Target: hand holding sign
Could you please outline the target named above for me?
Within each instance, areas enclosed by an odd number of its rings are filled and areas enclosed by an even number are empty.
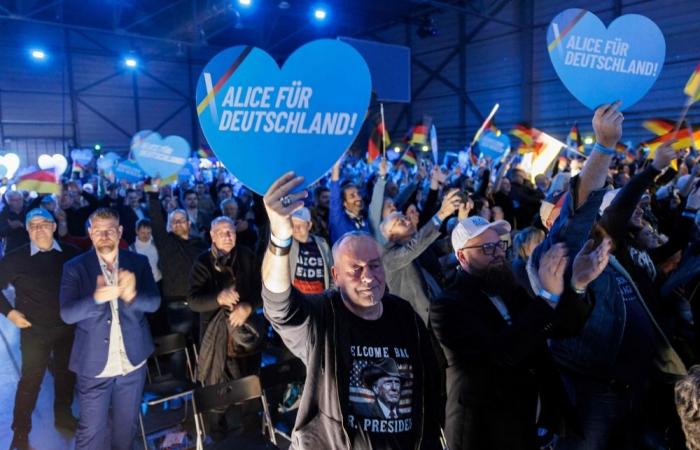
[[[239,179],[248,187],[261,194],[283,173],[292,170],[310,183],[321,177],[350,145],[357,135],[364,119],[371,91],[371,80],[366,63],[355,49],[340,41],[326,39],[311,42],[296,50],[280,69],[272,57],[260,49],[240,46],[227,49],[215,56],[204,68],[197,87],[197,111],[201,127],[208,142],[218,158]]]
[[[557,74],[565,86],[579,101],[592,110],[615,99],[621,99],[620,109],[629,108],[643,97],[650,89],[660,74],[665,59],[665,39],[658,26],[648,18],[635,14],[624,15],[613,21],[607,29],[596,15],[586,10],[574,8],[563,11],[552,20],[547,33],[548,53]]]

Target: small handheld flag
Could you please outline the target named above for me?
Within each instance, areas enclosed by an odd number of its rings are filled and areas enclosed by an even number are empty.
[[[47,193],[60,194],[61,191],[61,187],[53,170],[38,170],[26,174],[19,177],[16,187],[18,190],[33,191],[40,193]]]
[[[484,130],[490,123],[498,110],[500,106],[497,102],[493,107],[491,111],[482,124],[475,134],[475,135],[469,147],[473,147],[479,139]]]
[[[685,86],[684,92],[689,98],[689,102],[693,103],[700,100],[700,64],[698,64],[695,69]]]

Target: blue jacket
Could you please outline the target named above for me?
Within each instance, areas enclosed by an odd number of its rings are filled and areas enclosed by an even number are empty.
[[[580,374],[599,377],[611,370],[617,360],[626,322],[626,309],[615,279],[616,275],[623,275],[637,289],[636,285],[625,269],[611,256],[609,265],[598,278],[589,285],[587,295],[593,303],[590,313],[578,336],[560,339],[551,339],[550,344],[551,353],[558,364]],[[531,258],[534,267],[538,267],[541,255],[555,243],[565,242],[570,256],[569,267],[564,278],[570,281],[572,261],[588,239],[597,217],[600,204],[605,193],[604,189],[592,192],[581,207],[575,209],[575,198],[570,194],[576,192],[578,177],[575,177],[562,207],[561,213],[544,242],[537,247]],[[665,336],[644,302],[643,293],[637,291],[644,307],[657,333],[657,346],[654,363],[657,369],[673,378],[686,374],[685,367]]]
[[[69,324],[77,324],[70,360],[69,369],[79,375],[90,377],[95,377],[105,368],[107,361],[112,313],[109,303],[96,304],[93,295],[96,289],[96,279],[102,273],[95,250],[93,249],[88,252],[74,258],[64,265],[59,298],[62,320]],[[151,333],[144,313],[156,311],[160,304],[160,296],[146,257],[124,250],[119,250],[119,268],[133,272],[136,278],[137,297],[130,304],[119,299],[119,315],[126,352],[131,364],[136,365],[150,356],[154,349]]]

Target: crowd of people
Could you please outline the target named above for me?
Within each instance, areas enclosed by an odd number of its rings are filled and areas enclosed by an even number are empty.
[[[678,152],[668,143],[657,148],[653,157],[627,161],[616,153],[624,119],[616,103],[597,108],[592,120],[596,143],[587,158],[561,156],[546,174],[531,175],[519,166],[517,151],[501,160],[442,166],[422,157],[415,165],[342,157],[325,177],[311,185],[291,172],[281,176],[262,197],[246,189],[224,169],[216,169],[208,183],[201,174],[171,185],[150,178],[135,184],[112,182],[88,170],[63,182],[62,194],[31,197],[25,192],[7,190],[0,215],[4,254],[0,262],[0,287],[14,286],[14,304],[0,292],[0,312],[21,330],[22,367],[14,405],[12,448],[28,448],[32,414],[44,374],[50,365],[55,384],[55,426],[75,431],[76,449],[130,449],[138,428],[138,417],[153,336],[182,332],[197,349],[196,380],[206,386],[259,373],[264,350],[276,345],[303,361],[307,371],[292,435],[292,448],[305,449],[645,449],[700,449],[700,376],[690,368],[700,360],[700,253],[700,155],[690,148]],[[227,430],[225,415],[209,417],[211,430]],[[79,420],[71,412],[74,394],[79,404]],[[173,358],[173,370],[185,372]]]

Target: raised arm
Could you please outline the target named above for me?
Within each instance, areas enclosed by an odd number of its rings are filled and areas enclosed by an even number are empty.
[[[605,212],[600,222],[609,234],[618,240],[626,233],[627,228],[627,224],[632,216],[640,200],[648,188],[654,183],[654,179],[668,166],[675,156],[675,151],[671,146],[672,142],[659,147],[656,152],[653,163],[643,171],[635,175],[620,191]]]
[[[379,171],[375,181],[370,202],[368,218],[375,237],[379,238],[381,234],[379,227],[382,220],[382,214],[384,202],[384,193],[386,185],[386,179],[388,168],[387,161],[383,158],[382,158],[379,165]]]
[[[623,116],[618,110],[621,103],[618,101],[610,105],[604,105],[596,109],[592,122],[596,138],[596,143],[594,150],[588,158],[580,174],[580,180],[577,187],[575,209],[585,203],[590,193],[595,190],[602,189],[605,185],[611,160],[615,153],[615,147],[621,137]]]
[[[294,172],[288,172],[273,183],[263,198],[270,224],[270,242],[264,256],[262,267],[262,296],[265,315],[291,352],[305,361],[312,328],[309,300],[292,288],[289,261],[289,253],[292,236],[291,214],[303,206],[303,200],[307,195],[306,190],[296,193],[290,193],[303,183],[303,177],[295,177]]]

